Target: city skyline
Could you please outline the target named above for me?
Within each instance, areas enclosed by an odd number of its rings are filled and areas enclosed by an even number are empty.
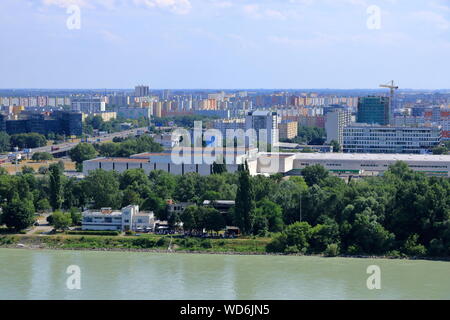
[[[450,89],[450,83],[444,75],[450,73],[450,63],[447,58],[450,52],[450,5],[444,0],[419,1],[383,0],[373,3],[363,0],[297,0],[285,1],[141,0],[126,1],[108,0],[59,0],[21,1],[3,0],[0,5],[0,34],[4,48],[0,68],[5,76],[0,79],[0,88],[85,88],[132,88],[137,83],[148,83],[152,89],[226,89],[249,88],[261,89],[306,88],[354,89],[374,88],[393,79],[403,88],[418,89]],[[80,29],[69,29],[67,20],[72,16],[66,9],[75,4],[80,10]],[[373,4],[380,9],[380,28],[369,29],[369,21],[373,14]]]

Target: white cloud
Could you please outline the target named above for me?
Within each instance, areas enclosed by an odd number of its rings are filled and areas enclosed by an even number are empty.
[[[251,18],[256,19],[262,19],[266,18],[270,19],[285,20],[286,16],[280,11],[272,9],[263,9],[257,4],[249,4],[242,7],[244,14]]]
[[[143,5],[149,8],[155,8],[166,9],[176,14],[185,14],[189,13],[192,7],[192,6],[189,0],[134,0],[135,5]]]
[[[221,8],[229,8],[233,6],[233,3],[230,1],[213,1],[211,2],[214,7]]]
[[[72,5],[77,5],[81,7],[92,8],[90,9],[99,7],[104,8],[111,10],[117,9],[120,6],[144,6],[148,8],[156,8],[166,10],[176,14],[185,14],[189,13],[192,7],[190,0],[42,0],[42,4],[46,6],[56,6],[66,8]]]
[[[47,6],[57,6],[65,8],[70,6],[72,5],[76,5],[82,7],[87,7],[90,5],[84,0],[43,0],[42,3]]]
[[[417,11],[419,12],[414,12],[411,14],[412,18],[419,20],[423,22],[428,23],[433,25],[437,28],[441,30],[446,30],[450,29],[450,21],[448,20],[442,15],[432,11]]]
[[[102,30],[99,32],[105,41],[115,44],[118,44],[123,43],[124,39],[120,36],[110,31],[106,30]]]

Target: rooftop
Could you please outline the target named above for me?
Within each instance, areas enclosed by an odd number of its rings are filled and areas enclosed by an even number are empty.
[[[295,154],[297,159],[314,160],[355,160],[359,161],[363,160],[384,161],[419,161],[442,162],[448,162],[450,165],[450,155],[446,155],[410,154],[385,154],[363,153],[319,153],[299,153]]]

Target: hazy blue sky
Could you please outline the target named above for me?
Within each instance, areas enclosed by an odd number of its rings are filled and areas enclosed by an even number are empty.
[[[444,0],[15,0],[0,0],[0,88],[130,88],[139,83],[147,84],[154,88],[375,88],[380,83],[395,79],[402,88],[450,88],[450,0]],[[81,12],[81,29],[67,29],[66,22],[70,15],[66,12],[68,5],[79,5]],[[381,29],[367,28],[368,8],[376,4],[381,10]]]

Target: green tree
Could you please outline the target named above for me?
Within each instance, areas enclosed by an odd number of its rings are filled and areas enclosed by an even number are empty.
[[[238,188],[235,201],[235,220],[237,225],[244,234],[248,234],[252,233],[253,221],[254,216],[255,200],[254,191],[251,182],[250,174],[248,170],[248,165],[246,162],[244,165],[240,165],[238,175],[239,175],[238,182]]]
[[[50,178],[49,184],[50,190],[50,203],[53,210],[57,210],[61,208],[63,201],[63,192],[62,173],[61,169],[57,164],[53,164],[49,166]]]
[[[88,195],[93,201],[93,208],[111,207],[115,209],[120,208],[121,204],[122,197],[122,193],[119,188],[119,183],[118,174],[114,171],[107,171],[100,169],[96,169],[98,170],[91,171],[85,179],[86,183],[85,187]]]
[[[227,172],[227,167],[223,160],[222,163],[218,163],[215,161],[214,161],[212,169],[213,174],[221,174]]]
[[[59,211],[55,211],[52,215],[52,223],[55,229],[58,230],[63,230],[63,231],[67,229],[72,225],[72,221],[70,213],[66,213]]]
[[[312,186],[315,184],[319,184],[325,179],[329,176],[329,172],[323,166],[319,164],[315,164],[315,165],[308,166],[303,169],[302,170],[302,175],[304,179],[308,186]]]
[[[47,152],[37,152],[33,154],[31,159],[34,161],[40,161],[53,160],[53,155]]]
[[[86,143],[79,143],[78,145],[73,148],[68,152],[70,157],[72,161],[76,162],[78,170],[81,171],[83,161],[89,160],[94,158],[97,156],[97,152],[94,147],[90,144]]]
[[[6,132],[2,131],[1,133],[0,131],[0,152],[5,152],[10,150],[11,148],[10,141],[10,137]]]
[[[41,211],[46,211],[52,208],[51,207],[51,206],[48,200],[49,199],[43,198],[38,201],[36,206],[36,210]]]
[[[281,232],[284,226],[282,211],[282,207],[266,198],[257,202],[256,207],[255,215],[258,216],[264,217],[267,224],[267,231],[274,232]],[[259,221],[263,223],[263,221]]]
[[[226,227],[226,223],[224,218],[221,213],[217,210],[213,208],[201,208],[202,214],[202,218],[204,222],[204,226],[207,230],[211,231],[215,231],[217,233],[222,230]]]
[[[16,146],[21,149],[26,148],[36,148],[45,146],[47,143],[46,137],[42,135],[37,133],[23,133],[19,134],[15,134],[11,135],[10,139],[10,143],[12,147],[16,147]]]
[[[338,141],[334,140],[331,140],[330,144],[333,148],[333,152],[339,152],[341,151],[341,147]]]
[[[33,224],[35,220],[34,213],[34,209],[33,202],[27,198],[21,199],[16,195],[10,203],[3,207],[2,222],[9,228],[18,231],[25,229],[29,227]]]
[[[312,234],[312,229],[310,225],[306,222],[296,222],[296,223],[289,225],[286,230],[274,237],[274,239],[267,245],[266,250],[269,252],[300,253],[306,253],[309,248],[309,242],[311,238]]]
[[[35,172],[33,168],[29,166],[23,166],[22,169],[22,174],[34,174]]]

